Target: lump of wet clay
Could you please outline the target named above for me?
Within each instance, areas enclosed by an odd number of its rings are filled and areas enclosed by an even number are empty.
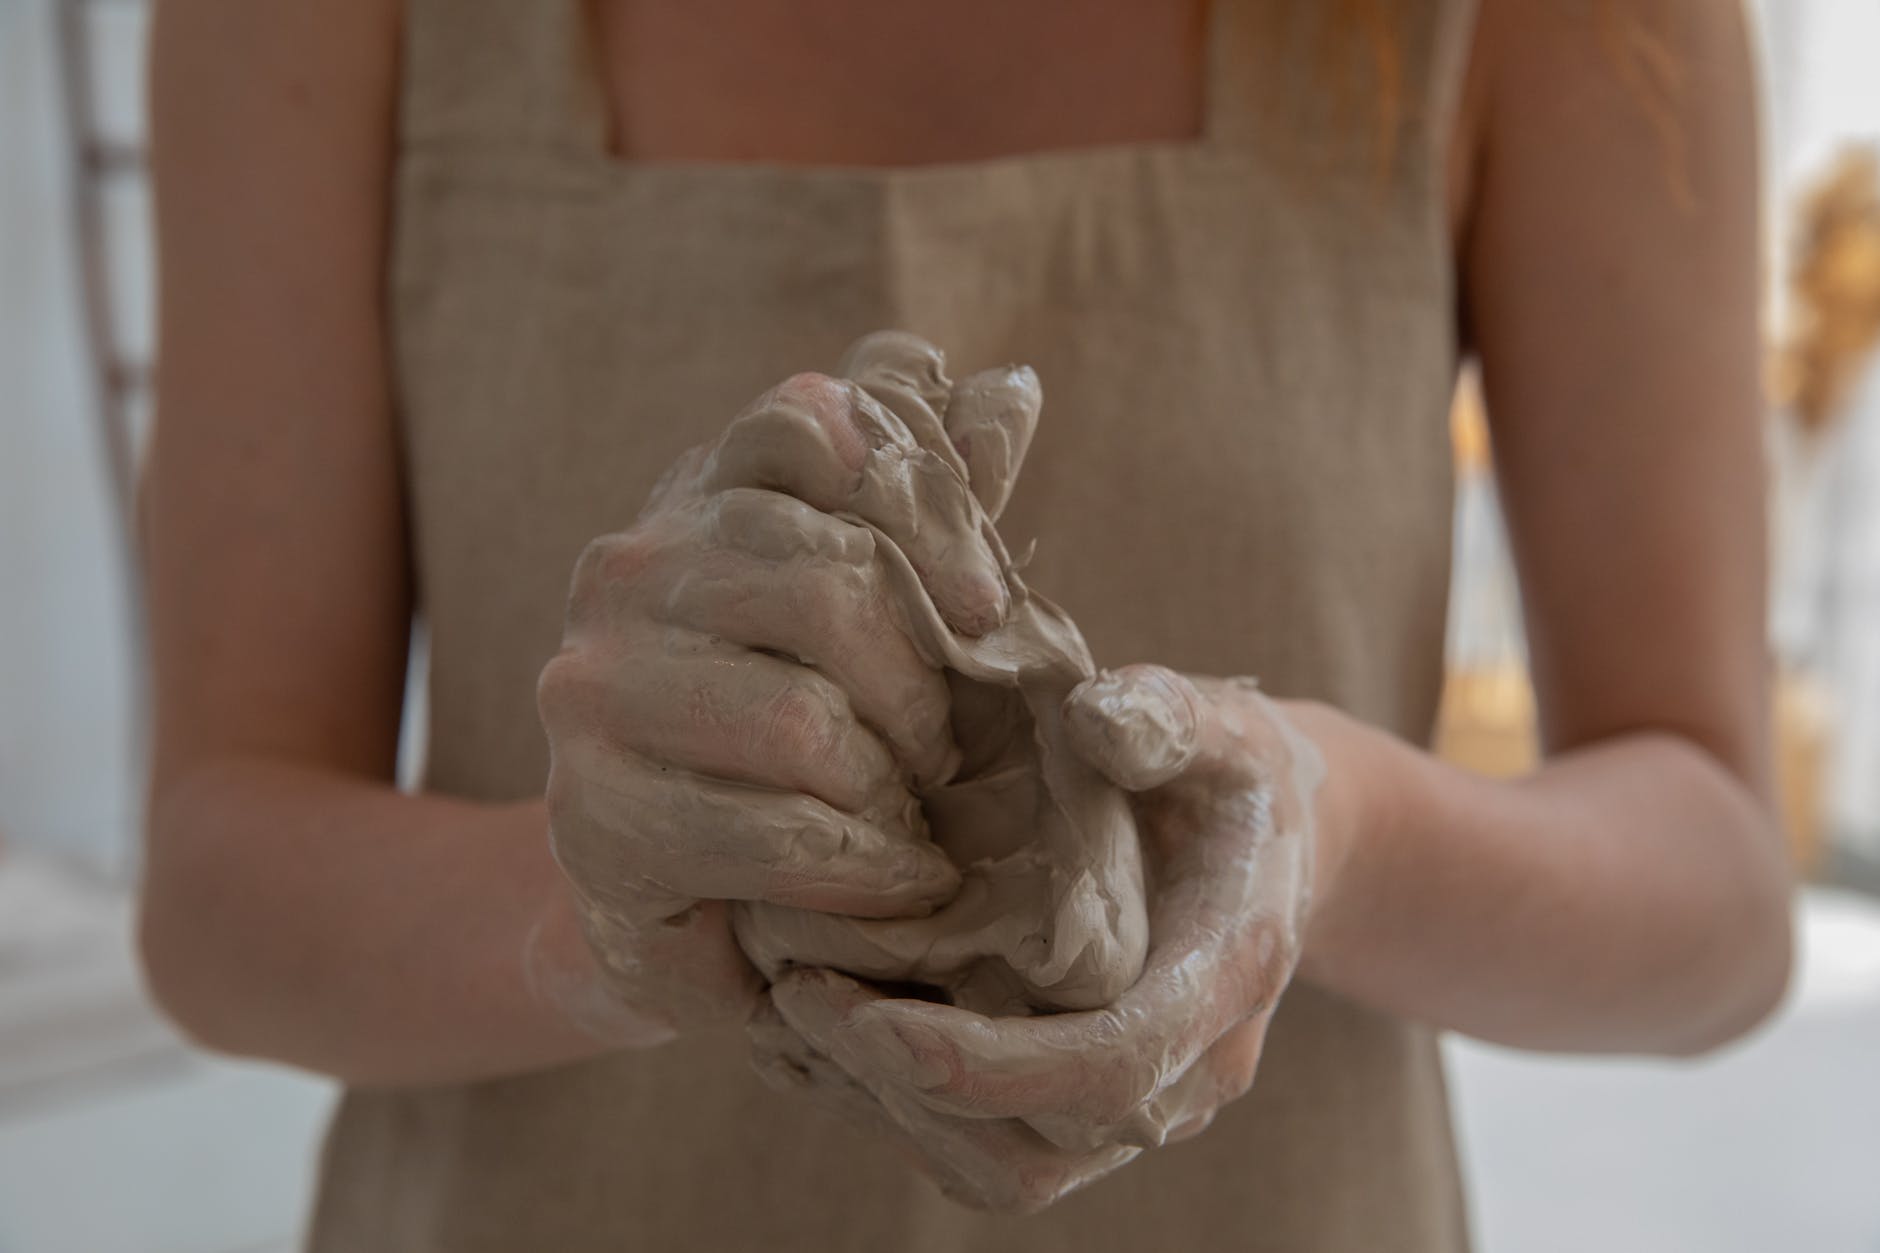
[[[961,869],[963,886],[953,900],[925,918],[872,921],[750,901],[734,906],[735,934],[749,958],[770,979],[790,967],[825,967],[991,1015],[1106,1006],[1139,977],[1148,943],[1142,860],[1128,798],[1074,754],[1064,738],[1061,702],[1095,668],[1081,635],[1065,612],[1027,587],[992,523],[1008,498],[1043,399],[1035,374],[1023,366],[984,371],[952,385],[938,349],[913,335],[884,331],[855,343],[837,370],[871,399],[872,421],[903,426],[890,442],[895,455],[868,458],[862,492],[900,507],[932,510],[936,496],[962,500],[971,517],[919,519],[958,534],[984,534],[1003,571],[1011,606],[1003,624],[978,637],[961,636],[945,623],[903,550],[872,526],[904,624],[925,660],[946,672],[959,760],[951,774],[917,793],[927,833]],[[921,475],[956,474],[971,490],[941,494],[916,490]]]

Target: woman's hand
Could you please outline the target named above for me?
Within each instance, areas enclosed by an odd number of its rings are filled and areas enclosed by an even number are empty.
[[[548,796],[553,849],[577,896],[584,932],[620,1000],[670,1030],[747,1015],[761,984],[730,932],[725,901],[756,900],[864,917],[920,916],[949,898],[959,873],[927,838],[910,785],[943,780],[955,767],[946,682],[910,643],[886,589],[870,522],[902,547],[950,627],[975,636],[1000,623],[1010,603],[999,562],[981,532],[946,520],[975,518],[961,475],[938,464],[925,443],[854,383],[800,374],[758,400],[715,444],[692,450],[665,475],[635,526],[590,545],[574,576],[564,648],[542,673],[538,700],[553,752]]]
[[[992,1019],[940,1004],[892,999],[833,971],[807,969],[781,978],[754,1027],[772,1080],[845,1089],[844,1107],[859,1120],[899,1128],[902,1147],[955,1199],[990,1209],[1033,1211],[1127,1161],[1142,1149],[1194,1135],[1252,1084],[1268,1021],[1299,957],[1316,861],[1314,801],[1323,768],[1318,751],[1281,709],[1246,680],[1189,679],[1156,666],[1135,666],[1097,676],[1072,693],[1066,704],[1067,727],[1077,751],[1135,797],[1151,877],[1151,948],[1143,977],[1107,1010]]]

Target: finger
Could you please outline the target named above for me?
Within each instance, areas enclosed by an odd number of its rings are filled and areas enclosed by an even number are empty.
[[[1122,1121],[1107,1125],[1096,1125],[1056,1115],[1038,1115],[1025,1119],[1031,1127],[1055,1145],[1069,1151],[1087,1151],[1112,1143],[1153,1149],[1201,1133],[1221,1108],[1249,1092],[1258,1066],[1269,1016],[1261,1015],[1229,1030],[1182,1074]]]
[[[785,492],[824,512],[851,514],[885,533],[905,555],[944,619],[957,630],[979,636],[1002,622],[1010,604],[1001,564],[982,525],[983,516],[966,487],[963,464],[949,444],[940,452],[918,440],[901,418],[855,384],[816,375],[799,375],[772,391],[732,423],[702,473],[701,482],[707,492],[750,486]]]
[[[841,688],[860,721],[883,735],[921,783],[937,784],[949,777],[958,759],[949,727],[949,689],[940,671],[923,660],[902,624],[876,560],[874,532],[817,510],[791,496],[753,489],[737,489],[711,497],[701,506],[715,546],[691,559],[662,595],[661,617],[743,646],[783,654],[817,670]]]
[[[1246,1095],[1254,1085],[1271,1015],[1265,1013],[1233,1029],[1221,1038],[1194,1068],[1157,1101],[1162,1139],[1156,1143],[1172,1143],[1191,1138],[1207,1128],[1220,1109]]]
[[[956,1202],[980,1210],[1019,1214],[1036,1212],[1080,1186],[1126,1163],[1135,1153],[1127,1147],[1105,1145],[1087,1154],[1055,1153],[1017,1123],[958,1120],[901,1102],[896,1113],[828,1058],[809,1046],[766,1000],[751,1020],[754,1068],[773,1090],[804,1096],[868,1134]]]
[[[598,771],[577,753],[558,753],[549,778],[551,846],[569,876],[596,904],[630,916],[661,918],[695,899],[767,901],[809,910],[874,918],[922,915],[952,896],[959,886],[958,870],[934,844],[903,832],[891,833],[805,795],[752,788],[661,769],[630,759],[612,758]]]
[[[972,867],[937,916],[893,919],[860,919],[801,909],[755,907],[738,915],[739,937],[749,957],[769,975],[791,966],[834,968],[857,978],[953,986],[992,958],[1016,983],[1022,976],[1003,957],[1019,947],[1043,947],[1036,925],[1023,918],[1025,902],[1035,902],[1049,884],[1024,858],[976,858],[951,843],[944,849],[955,865]],[[982,977],[976,986],[987,989],[994,980]]]
[[[551,737],[563,742],[591,742],[601,750],[632,754],[695,773],[781,790],[805,792],[837,808],[885,820],[909,803],[897,766],[887,748],[856,719],[843,692],[827,678],[802,665],[674,627],[621,652],[618,661],[608,665],[607,653],[564,651],[545,668],[538,685],[538,704]],[[600,751],[592,768],[604,774],[606,751]]]
[[[745,1025],[752,1047],[751,1061],[754,1069],[772,1090],[806,1096],[853,1122],[899,1143],[897,1129],[880,1105],[865,1089],[829,1058],[813,1049],[785,1020],[769,996],[764,995]]]
[[[893,426],[904,428],[920,452],[910,463],[916,481],[927,489],[920,497],[930,512],[926,524],[934,549],[962,545],[991,552],[994,570],[1004,570],[1002,548],[992,535],[991,516],[971,507],[971,498],[986,499],[973,485],[971,472],[945,420],[954,402],[954,389],[946,374],[944,353],[920,336],[900,331],[881,331],[861,338],[845,353],[837,371],[865,393],[859,409],[865,423],[873,418],[871,400],[878,403]],[[931,565],[920,551],[907,552],[924,583]],[[988,629],[1004,619],[1004,610],[986,623]],[[975,626],[969,634],[984,633]]]
[[[1042,406],[1042,395],[1036,374],[1026,366],[1010,366],[970,375],[954,389],[944,415],[946,432],[968,468],[968,484],[991,518],[997,519],[1006,505],[1032,438]]]
[[[747,1032],[752,1042],[752,1065],[772,1090],[806,1097],[870,1136],[915,1171],[937,1179],[942,1173],[924,1154],[914,1138],[888,1113],[886,1107],[829,1057],[816,1050],[782,1018],[771,998],[765,995],[747,1023]]]
[[[929,1109],[969,1119],[1056,1116],[1093,1126],[1107,1126],[1128,1117],[1177,1071],[1183,1059],[1159,1026],[1149,1030],[1112,1010],[1043,1015],[1035,1018],[988,1018],[949,1006],[907,1001],[886,1001],[871,1005],[845,1021],[839,1033],[838,1058],[859,1072],[876,1074]]]
[[[905,1093],[935,1112],[976,1119],[1062,1115],[1100,1126],[1119,1122],[1152,1096],[1178,1065],[1165,1043],[1109,1010],[1020,1017],[990,1018],[946,1005],[854,993],[861,985],[828,971],[796,972],[777,980],[772,993],[789,1022],[860,1078]]]
[[[867,433],[855,415],[855,389],[844,381],[816,373],[796,374],[765,393],[734,419],[699,469],[700,488],[707,492],[742,486],[784,488],[785,480],[795,487],[794,494],[821,509],[839,508],[853,494],[873,450]]]
[[[946,374],[944,353],[929,341],[907,332],[890,330],[867,334],[849,347],[838,365],[837,374],[855,383],[900,418],[918,444],[940,457],[966,480],[967,468],[942,421],[950,405],[953,386]]]
[[[1127,792],[1146,792],[1187,775],[1208,781],[1258,782],[1258,769],[1248,755],[1236,714],[1189,678],[1163,666],[1123,666],[1103,671],[1078,684],[1064,700],[1064,729],[1075,751]]]
[[[817,1051],[785,1020],[768,994],[760,998],[758,1007],[746,1024],[752,1044],[752,1063],[761,1078],[775,1091],[803,1096],[874,1138],[875,1142],[898,1156],[912,1170],[935,1178],[936,1170],[913,1137],[888,1112],[884,1105],[829,1057]]]
[[[944,1195],[963,1205],[994,1213],[1020,1215],[1036,1214],[1075,1191],[1127,1164],[1141,1152],[1133,1145],[1104,1144],[1082,1152],[1058,1148],[1018,1119],[981,1120],[961,1118],[931,1111],[890,1090],[877,1099],[889,1118],[907,1135],[921,1156],[923,1170]]]
[[[1210,791],[1269,789],[1283,829],[1310,818],[1307,804],[1324,777],[1323,758],[1316,746],[1251,677],[1194,680],[1161,666],[1136,664],[1101,672],[1071,691],[1063,705],[1067,735],[1077,752],[1125,790],[1146,791],[1183,779],[1206,785]]]
[[[975,1208],[1018,1214],[1037,1212],[1076,1189],[1130,1161],[1139,1150],[1131,1146],[1104,1145],[1087,1152],[1069,1152],[1055,1147],[1019,1120],[963,1118],[935,1111],[912,1100],[892,1085],[877,1086],[866,1073],[857,1074],[844,1071],[872,1094],[881,1109],[919,1148],[925,1171],[947,1196]],[[827,1059],[841,1044],[835,1029],[842,1020],[864,1006],[882,1000],[879,992],[830,970],[798,970],[773,985],[770,997],[786,1024],[802,1038],[813,1053]]]
[[[1100,672],[1073,689],[1062,704],[1066,734],[1074,750],[1118,786],[1130,791],[1143,791],[1162,786],[1190,768],[1205,751],[1221,747],[1211,741],[1217,728],[1211,726],[1205,698],[1185,676],[1158,665],[1132,665]]]
[[[1181,1074],[1230,1027],[1273,1002],[1290,972],[1289,955],[1263,927],[1249,935],[1230,912],[1245,892],[1238,888],[1224,890],[1220,878],[1247,875],[1246,868],[1196,865],[1174,874],[1159,895],[1156,943],[1142,977],[1108,1009],[1023,1017],[982,1015],[948,1005],[897,999],[872,1001],[841,1021],[839,1060],[898,1085],[930,1108],[967,1117],[1053,1117],[1098,1130],[1122,1122]]]

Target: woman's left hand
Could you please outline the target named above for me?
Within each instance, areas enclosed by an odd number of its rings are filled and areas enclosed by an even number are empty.
[[[1251,681],[1187,678],[1155,665],[1102,673],[1073,691],[1066,703],[1068,733],[1078,752],[1134,797],[1149,875],[1151,946],[1142,978],[1106,1010],[997,1018],[920,1000],[896,999],[830,970],[801,970],[779,979],[752,1025],[762,1069],[779,1086],[809,1086],[832,1095],[853,1118],[898,1129],[902,1149],[954,1199],[983,1208],[1023,1212],[1039,1209],[1151,1147],[1196,1134],[1252,1084],[1270,1016],[1297,963],[1311,897],[1316,841],[1314,799],[1324,769],[1317,749]]]

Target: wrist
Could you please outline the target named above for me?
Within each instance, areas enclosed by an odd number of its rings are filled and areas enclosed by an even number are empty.
[[[1324,776],[1313,802],[1314,833],[1312,893],[1299,969],[1300,976],[1320,982],[1356,938],[1354,921],[1362,918],[1363,877],[1370,850],[1393,838],[1390,826],[1404,812],[1403,746],[1396,740],[1329,705],[1310,701],[1285,701],[1281,707],[1298,730],[1317,747],[1324,760]]]
[[[525,937],[521,967],[528,994],[563,1031],[571,1029],[587,1040],[609,1048],[645,1047],[665,1042],[673,1036],[671,1029],[626,1005],[610,983],[585,933],[580,899],[549,853],[545,830],[541,834],[541,854],[551,870],[541,884],[533,921]]]

